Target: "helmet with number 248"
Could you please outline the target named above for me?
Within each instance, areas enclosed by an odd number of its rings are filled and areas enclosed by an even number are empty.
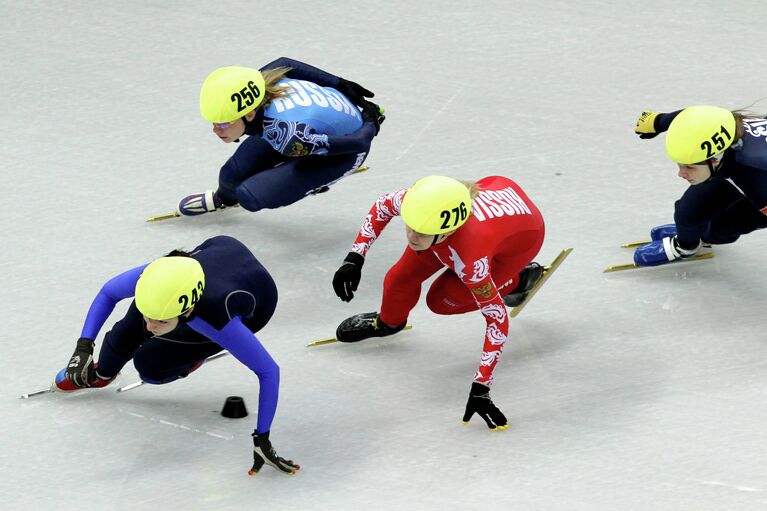
[[[155,320],[161,321],[180,316],[188,311],[201,299],[205,285],[205,276],[202,267],[198,261],[190,257],[169,256],[157,259],[148,265],[141,274],[135,288],[135,302],[138,309],[145,317]]]

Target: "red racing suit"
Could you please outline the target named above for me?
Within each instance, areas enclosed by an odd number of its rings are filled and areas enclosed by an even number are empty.
[[[417,252],[407,247],[398,262],[390,269],[385,277],[382,302],[379,316],[381,321],[391,326],[403,324],[420,297],[422,283],[443,267],[449,268],[434,281],[427,295],[427,304],[436,314],[459,314],[480,309],[485,318],[486,326],[482,357],[479,368],[474,376],[475,381],[488,385],[507,338],[509,325],[507,310],[501,298],[515,288],[521,270],[532,261],[542,246],[545,228],[541,213],[520,187],[513,181],[503,176],[490,176],[477,181],[481,191],[473,200],[471,214],[466,222],[443,241],[426,250]],[[379,197],[371,209],[351,249],[364,256],[391,219],[399,215],[406,188]]]

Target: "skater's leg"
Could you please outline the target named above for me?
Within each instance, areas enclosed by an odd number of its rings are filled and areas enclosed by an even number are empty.
[[[543,230],[529,230],[516,233],[508,238],[499,246],[498,251],[493,257],[490,263],[490,275],[493,283],[502,298],[517,287],[520,273],[533,260],[540,250],[543,242],[544,234]],[[430,288],[427,297],[427,305],[434,313],[446,315],[467,313],[478,309],[477,303],[468,287],[451,271],[446,271],[436,279]]]
[[[330,185],[359,168],[365,159],[367,152],[356,154],[329,156],[309,156],[292,159],[278,166],[260,172],[247,179],[236,188],[237,199],[241,206],[250,211],[257,211],[261,209],[272,209],[289,205],[309,195],[326,191]]]

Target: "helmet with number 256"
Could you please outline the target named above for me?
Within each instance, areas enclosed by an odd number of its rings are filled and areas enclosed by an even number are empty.
[[[233,121],[242,117],[254,110],[263,102],[265,94],[265,83],[263,75],[257,69],[233,66],[220,67],[208,75],[202,86],[200,94],[200,109],[202,117],[212,123],[224,123]]]
[[[685,109],[676,116],[669,126],[666,138],[666,148],[668,156],[674,161],[680,164],[693,164],[703,162],[721,153],[731,145],[734,139],[736,130],[736,122],[732,112],[723,108],[712,106],[693,106]]]
[[[142,273],[136,285],[135,294],[135,302],[138,309],[145,317],[155,320],[165,320],[180,316],[186,312],[199,301],[202,296],[205,285],[205,276],[202,267],[198,261],[190,257],[171,256],[157,259],[148,265]]]
[[[419,180],[407,191],[401,207],[401,216],[408,227],[420,234],[438,235],[452,231],[458,228],[466,222],[471,211],[471,196],[466,185],[455,179],[443,176],[429,176]]]

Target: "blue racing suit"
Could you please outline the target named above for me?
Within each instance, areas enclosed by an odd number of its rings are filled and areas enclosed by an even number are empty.
[[[681,247],[696,247],[699,241],[715,244],[732,243],[744,234],[767,227],[767,118],[746,118],[744,122],[744,135],[724,152],[720,164],[708,181],[690,186],[675,204],[674,218],[678,233],[677,239]],[[665,132],[680,110],[672,113],[659,114],[654,124],[657,132]]]
[[[261,71],[287,66],[291,69],[278,85],[289,87],[289,95],[275,99],[256,111],[256,117],[246,124],[246,132],[249,136],[222,167],[219,176],[218,198],[225,205],[239,204],[249,211],[287,206],[310,194],[326,191],[330,185],[359,168],[367,157],[373,137],[377,134],[377,127],[373,121],[363,122],[360,110],[335,88],[339,83],[339,77],[293,59],[281,58],[261,68]]]
[[[262,433],[269,431],[276,410],[279,387],[279,367],[254,334],[266,325],[273,314],[277,303],[277,289],[269,273],[241,242],[229,236],[219,236],[206,240],[189,254],[201,264],[205,275],[206,286],[189,319],[167,334],[155,336],[147,331],[142,315],[137,309],[134,301],[123,319],[117,322],[105,336],[98,359],[98,372],[101,377],[114,377],[131,358],[143,381],[150,383],[166,383],[187,375],[191,369],[204,359],[224,349],[253,371],[259,379],[260,387],[257,432]],[[147,263],[114,277],[105,284],[93,301],[86,318],[81,337],[95,339],[117,303],[135,295],[136,284]]]

